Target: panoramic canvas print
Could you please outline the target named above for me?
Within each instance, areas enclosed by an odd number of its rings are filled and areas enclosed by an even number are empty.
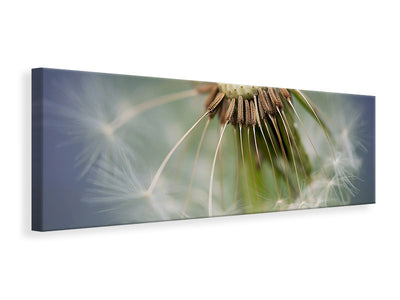
[[[32,229],[40,231],[197,218],[373,203],[375,202],[375,97],[371,96],[310,91],[292,88],[191,81],[38,68],[32,70]]]

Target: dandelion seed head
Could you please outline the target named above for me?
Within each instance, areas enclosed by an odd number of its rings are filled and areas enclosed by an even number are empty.
[[[312,178],[307,180],[297,178],[298,192],[296,198],[292,200],[281,197],[277,199],[266,194],[264,190],[258,190],[253,187],[248,188],[250,193],[256,194],[258,199],[263,199],[263,203],[255,210],[250,207],[251,211],[268,211],[329,206],[348,203],[350,196],[356,192],[355,179],[361,163],[358,153],[359,145],[357,138],[357,119],[345,111],[341,116],[335,119],[339,124],[332,130],[333,138],[336,142],[335,158],[332,157],[324,132],[320,126],[316,126],[315,121],[311,116],[303,117],[313,141],[321,156],[322,167],[317,161],[316,153],[311,145],[306,146],[306,151],[313,160]],[[177,196],[180,192],[172,191],[171,186],[178,190],[184,189],[184,183],[181,188],[170,184],[174,181],[161,175],[156,185],[152,186],[151,190],[146,188],[151,177],[145,180],[136,176],[145,172],[130,162],[125,162],[134,172],[124,176],[137,178],[129,183],[120,183],[120,195],[114,199],[129,199],[125,206],[125,213],[137,206],[139,200],[141,207],[146,205],[151,214],[141,211],[140,217],[135,211],[130,215],[139,221],[156,216],[161,219],[172,219],[181,216],[183,203],[177,199],[184,198]],[[215,94],[213,109],[225,111],[230,101],[229,97],[240,96],[244,97],[244,126],[249,127],[257,125],[254,98],[260,89],[269,105],[274,105],[283,109],[283,104],[278,102],[279,94],[274,88],[266,90],[253,86],[218,85],[220,93]],[[207,193],[200,188],[193,188],[197,196],[192,196],[188,209],[183,213],[183,217],[208,216],[210,207],[201,195]],[[223,204],[219,201],[213,201],[212,215],[223,215],[236,213],[249,209],[241,200],[239,207],[231,202]],[[176,122],[172,122],[167,126],[168,130],[165,136],[167,144],[175,144],[177,135],[183,136],[182,126]],[[101,128],[103,136],[113,139],[118,136],[113,127],[113,123],[103,123]],[[119,115],[121,121],[134,114],[134,109],[127,111],[121,103]],[[199,184],[209,178],[209,173],[204,167],[200,167],[198,172]],[[203,166],[209,164],[210,157],[201,157],[199,160]],[[213,152],[212,143],[204,147],[209,152]],[[214,138],[218,138],[220,130],[214,130]],[[210,196],[218,199],[217,195],[222,196],[222,191]],[[298,128],[298,122],[294,121],[291,126]],[[223,97],[221,102],[217,102],[218,97]],[[264,113],[276,114],[273,110]],[[220,122],[226,119],[219,115]],[[114,186],[113,194],[117,193]],[[327,168],[327,173],[321,171]],[[351,123],[348,118],[353,118]],[[308,140],[303,136],[304,141]],[[280,114],[284,126],[283,118]]]

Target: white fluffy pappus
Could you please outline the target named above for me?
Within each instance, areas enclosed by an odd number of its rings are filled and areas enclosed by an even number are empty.
[[[315,126],[315,121],[310,118],[304,118],[306,126],[314,144],[322,160],[323,168],[327,171],[328,179],[320,169],[316,168],[313,174],[311,183],[302,191],[304,195],[303,199],[298,199],[293,203],[283,206],[283,209],[292,209],[311,208],[331,206],[347,205],[351,203],[351,198],[355,196],[358,192],[357,183],[360,180],[359,175],[362,164],[362,159],[360,154],[366,150],[364,143],[364,124],[362,120],[363,111],[353,103],[347,99],[351,95],[343,95],[339,98],[336,94],[325,93],[321,99],[312,98],[316,102],[317,106],[322,108],[318,111],[323,117],[330,129],[335,148],[335,158],[330,152],[326,139],[322,130],[319,126]],[[314,166],[319,164],[317,157],[310,144],[305,141],[305,147],[312,161]],[[304,141],[305,139],[304,133],[302,133]]]

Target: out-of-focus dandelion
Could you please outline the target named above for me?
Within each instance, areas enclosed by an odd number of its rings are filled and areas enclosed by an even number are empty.
[[[357,153],[363,144],[357,137],[356,121],[344,111],[335,115],[335,123],[329,117],[329,112],[321,111],[305,93],[299,90],[243,85],[202,83],[188,88],[137,101],[133,95],[120,97],[110,92],[110,85],[104,83],[99,86],[88,85],[86,89],[98,91],[96,96],[92,93],[75,95],[68,107],[59,110],[67,122],[72,141],[82,144],[82,151],[78,154],[77,161],[92,188],[88,190],[85,200],[110,204],[111,211],[118,211],[127,222],[137,222],[283,210],[348,204],[350,198],[357,190],[355,183],[361,162]],[[151,159],[153,153],[162,141],[165,149],[166,142],[159,137],[171,135],[171,128],[182,122],[189,124],[185,117],[186,113],[188,118],[193,115],[198,115],[171,147],[157,167],[153,168],[159,159]],[[191,157],[182,167],[182,176],[163,176],[174,154],[180,151],[182,157]],[[190,99],[204,97],[205,111],[200,111],[198,105],[193,106],[193,111],[187,113],[182,109]],[[197,127],[204,123],[201,133],[196,135]],[[169,116],[169,122],[164,122],[162,115]],[[219,186],[214,186],[215,181],[219,181]],[[154,109],[159,111],[152,116]],[[168,107],[175,108],[168,112]],[[142,120],[147,120],[145,127]],[[181,149],[186,142],[186,149]]]

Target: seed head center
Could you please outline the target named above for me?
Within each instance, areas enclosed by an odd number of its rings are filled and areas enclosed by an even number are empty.
[[[236,99],[240,96],[242,96],[244,100],[245,99],[251,100],[253,97],[258,95],[258,86],[246,85],[226,84],[219,83],[218,86],[219,91],[225,93],[228,98],[236,98]]]

